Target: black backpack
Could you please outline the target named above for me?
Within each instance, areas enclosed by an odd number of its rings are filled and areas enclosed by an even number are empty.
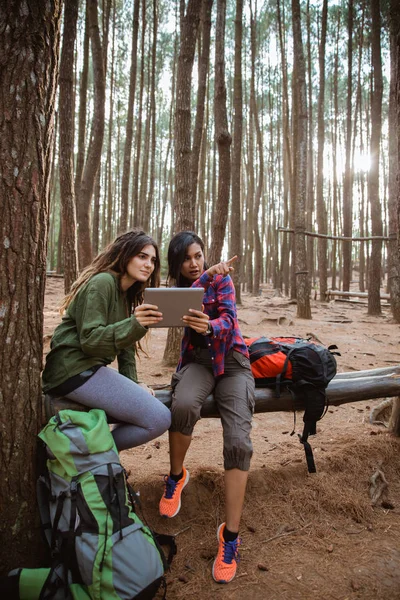
[[[294,404],[294,415],[297,410],[304,410],[303,419],[304,423],[303,432],[299,437],[300,441],[304,446],[309,473],[316,473],[315,464],[311,447],[308,441],[308,436],[316,433],[316,422],[325,415],[328,405],[326,394],[326,388],[337,372],[337,367],[335,355],[340,355],[335,344],[327,347],[313,340],[290,336],[269,338],[265,337],[244,339],[249,351],[251,367],[255,381],[257,387],[274,387],[279,398],[282,385],[291,392]],[[295,433],[294,428],[291,435]]]

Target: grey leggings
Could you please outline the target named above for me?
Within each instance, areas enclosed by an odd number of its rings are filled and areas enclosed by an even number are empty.
[[[171,419],[171,414],[168,408],[144,389],[112,368],[102,366],[87,382],[66,396],[72,400],[90,407],[102,409],[112,417],[124,423],[115,425],[112,432],[118,451],[138,446],[160,436],[170,427]]]

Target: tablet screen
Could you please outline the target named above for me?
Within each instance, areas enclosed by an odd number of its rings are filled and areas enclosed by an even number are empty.
[[[202,305],[205,288],[146,288],[144,292],[144,303],[158,306],[158,310],[163,313],[163,318],[160,322],[148,327],[183,327],[182,317],[189,314],[189,308],[202,311]]]

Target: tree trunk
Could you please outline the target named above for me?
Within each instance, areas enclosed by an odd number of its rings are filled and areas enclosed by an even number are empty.
[[[174,226],[174,232],[190,229],[194,227],[195,200],[192,195],[190,164],[191,160],[191,92],[192,74],[196,42],[200,19],[200,14],[202,2],[198,0],[189,0],[184,14],[184,3],[181,3],[181,18],[180,29],[181,33],[177,72],[175,117],[175,206],[176,216]]]
[[[399,143],[399,134],[397,126],[397,113],[396,96],[397,74],[399,70],[398,59],[398,50],[400,46],[400,5],[392,0],[390,19],[390,62],[391,68],[390,85],[389,108],[389,235],[390,241],[388,247],[388,277],[390,298],[392,313],[396,322],[400,323],[400,254],[397,249],[397,237],[400,225],[397,213],[397,202],[400,186],[400,175],[397,152]]]
[[[284,179],[283,184],[283,226],[287,227],[289,223],[289,193],[292,198],[293,193],[292,186],[292,152],[290,143],[289,110],[289,96],[287,66],[284,38],[284,30],[281,13],[280,0],[277,0],[277,15],[279,40],[282,68],[282,110],[283,132],[283,175]],[[289,288],[289,259],[290,247],[294,245],[292,241],[288,240],[288,236],[284,236],[281,249],[281,258],[280,262],[282,271],[282,282],[281,289],[284,289],[286,294],[288,294]]]
[[[137,48],[139,24],[139,16],[140,0],[134,0],[132,31],[132,43],[131,58],[130,77],[126,127],[123,166],[123,170],[121,190],[121,214],[119,228],[120,233],[126,231],[128,224],[129,194],[129,184],[131,165],[132,146],[133,134],[133,119],[136,84],[137,62]]]
[[[6,12],[3,3],[0,12],[0,52],[2,67],[0,102],[0,153],[2,157],[2,175],[0,179],[1,240],[0,267],[1,306],[0,315],[0,410],[2,415],[0,429],[0,472],[1,476],[0,497],[2,516],[0,527],[0,570],[4,575],[9,569],[21,566],[37,566],[41,545],[35,507],[35,477],[37,434],[42,423],[42,406],[40,376],[43,347],[43,310],[45,286],[49,187],[53,142],[55,95],[57,83],[61,1],[37,0],[34,7],[26,5],[23,11],[19,0],[8,0]]]
[[[140,79],[139,100],[136,135],[136,149],[134,166],[132,192],[132,205],[130,219],[130,226],[140,226],[141,224],[139,220],[139,179],[142,137],[142,121],[143,103],[145,66],[145,37],[147,24],[146,15],[146,0],[142,0],[142,19],[141,52],[141,66]]]
[[[338,80],[339,58],[339,47],[340,31],[341,17],[340,12],[338,12],[337,19],[337,29],[335,47],[333,82],[333,94],[334,120],[332,138],[333,170],[333,235],[337,237],[338,227],[339,199],[338,186],[337,169],[336,167],[337,163],[338,129],[339,112],[338,99]],[[337,276],[337,243],[334,239],[332,246],[332,269],[331,288],[336,290],[337,286],[336,280]]]
[[[230,234],[229,256],[238,256],[232,278],[235,286],[236,297],[236,301],[239,305],[241,301],[240,277],[242,257],[242,241],[241,218],[242,213],[241,204],[241,190],[242,144],[243,112],[242,75],[242,55],[243,19],[243,0],[236,0],[235,33],[234,83],[234,92],[233,108],[234,112],[233,129],[232,164],[232,188],[231,211]]]
[[[294,101],[297,107],[296,111],[298,116],[297,126],[296,167],[296,197],[291,199],[295,204],[295,256],[296,284],[297,318],[311,319],[309,276],[307,270],[305,232],[305,215],[307,192],[307,99],[305,65],[301,32],[301,17],[299,0],[292,0],[293,39],[294,47],[294,68],[296,76],[294,84]]]
[[[78,240],[79,254],[79,264],[81,269],[88,265],[92,259],[92,252],[90,236],[90,207],[96,175],[100,164],[104,133],[105,99],[105,81],[103,51],[98,22],[98,9],[97,0],[88,0],[88,13],[91,43],[94,80],[94,111],[87,159],[83,174],[80,193],[78,218],[79,224]]]
[[[151,129],[151,135],[149,136],[150,148],[150,162],[149,185],[149,192],[144,200],[145,212],[145,217],[143,220],[143,227],[145,231],[149,230],[154,201],[155,177],[156,142],[156,101],[155,97],[156,75],[157,49],[158,16],[157,7],[157,0],[153,0],[153,31],[151,71],[150,94],[149,121]]]
[[[308,121],[309,125],[308,130],[308,155],[307,166],[308,170],[307,179],[307,198],[306,221],[306,227],[307,231],[314,231],[313,223],[314,211],[314,163],[313,138],[314,134],[313,113],[313,82],[312,78],[313,64],[313,60],[311,52],[311,33],[310,0],[307,0],[307,57],[308,93],[308,105],[309,117]],[[310,281],[314,285],[315,276],[314,273],[314,238],[308,237],[306,241],[307,259],[307,269],[309,273]]]
[[[63,39],[60,63],[59,92],[59,141],[60,145],[59,160],[60,193],[61,197],[62,232],[64,277],[64,290],[65,294],[69,293],[72,283],[77,279],[78,273],[77,239],[76,232],[76,213],[73,172],[74,136],[73,122],[75,113],[73,88],[74,50],[77,28],[78,6],[78,0],[72,0],[65,5]]]
[[[114,3],[113,16],[113,23],[111,53],[111,64],[109,82],[109,104],[108,127],[107,152],[104,172],[104,192],[103,213],[106,218],[104,219],[105,225],[103,232],[103,247],[111,242],[113,238],[113,220],[114,210],[115,190],[113,184],[113,172],[112,165],[114,156],[113,151],[114,115],[115,63],[115,44],[116,24],[115,5]],[[95,223],[93,223],[93,238],[92,242],[93,254],[97,254],[95,247],[95,237],[97,237]],[[99,204],[99,197],[95,197],[95,201],[93,213],[93,221],[95,221]],[[100,190],[100,184],[101,176],[99,167],[98,173],[96,179]],[[107,54],[104,53],[105,74],[106,72]],[[108,32],[107,37],[102,39],[107,40],[108,47]],[[105,30],[109,31],[108,25]]]
[[[252,10],[250,5],[251,15],[251,71],[252,69],[251,79],[250,102],[252,107],[251,114],[255,130],[258,154],[258,163],[256,169],[258,177],[257,185],[255,190],[254,203],[251,220],[254,239],[254,263],[253,282],[252,287],[254,295],[259,295],[260,291],[261,276],[262,249],[261,245],[259,217],[260,208],[264,179],[264,169],[263,144],[258,114],[258,109],[256,101],[255,78],[255,64],[257,51],[256,46],[256,28],[255,19],[252,14]]]
[[[175,133],[175,180],[174,227],[173,232],[194,228],[194,205],[195,201],[191,196],[190,162],[191,156],[191,86],[194,57],[197,34],[200,21],[201,2],[197,0],[189,0],[185,15],[184,8],[184,2],[181,1],[180,31],[181,35],[177,71],[175,119],[174,127]],[[182,328],[169,328],[163,359],[166,364],[177,364],[179,356],[180,342],[182,335]]]
[[[345,171],[343,189],[343,233],[344,237],[351,237],[352,229],[352,187],[351,158],[352,120],[352,94],[353,84],[352,80],[353,32],[353,0],[348,0],[348,57],[347,80],[347,104],[346,127],[346,148]],[[352,271],[352,246],[350,241],[342,241],[343,263],[343,280],[342,287],[343,291],[349,291]]]
[[[213,0],[203,0],[202,5],[201,21],[202,41],[201,54],[198,59],[199,63],[197,102],[196,115],[193,139],[193,145],[191,159],[191,194],[193,201],[195,207],[196,205],[198,179],[199,161],[204,125],[205,100],[207,85],[207,76],[209,68],[210,46],[211,16]]]
[[[319,51],[319,86],[318,109],[318,144],[317,167],[317,184],[316,195],[318,232],[324,234],[328,234],[327,227],[327,213],[326,204],[324,198],[324,160],[325,126],[324,112],[325,102],[325,54],[326,42],[327,20],[327,0],[324,0],[322,11],[321,36]],[[327,281],[327,240],[324,238],[318,238],[318,266],[319,284],[320,300],[325,300],[326,292],[328,288]]]
[[[79,96],[79,112],[78,135],[78,145],[75,175],[75,199],[78,214],[79,209],[80,193],[83,169],[85,158],[86,137],[87,101],[88,85],[89,63],[89,43],[90,39],[89,32],[88,7],[85,2],[85,27],[84,38],[83,61],[80,83]]]
[[[225,32],[226,10],[226,0],[218,0],[217,5],[215,56],[215,89],[214,100],[215,132],[219,158],[218,171],[218,190],[217,203],[215,209],[215,217],[212,224],[213,228],[213,233],[209,256],[210,265],[220,261],[227,223],[230,189],[231,166],[230,159],[230,148],[232,140],[228,127],[226,100],[225,69]]]
[[[383,89],[381,55],[380,32],[381,25],[380,18],[380,0],[371,0],[372,29],[371,36],[373,77],[373,87],[371,103],[371,130],[370,151],[371,165],[368,180],[368,194],[371,213],[371,232],[373,236],[382,236],[383,229],[382,222],[382,209],[379,196],[379,166],[382,116],[382,93]],[[368,315],[374,315],[381,314],[380,293],[381,274],[382,240],[373,240],[369,269],[368,304]]]

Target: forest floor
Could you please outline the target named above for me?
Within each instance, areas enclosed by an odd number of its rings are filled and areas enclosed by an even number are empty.
[[[390,435],[385,427],[369,423],[370,410],[381,401],[373,400],[331,407],[317,428],[317,435],[311,440],[318,473],[308,475],[303,450],[296,436],[290,436],[293,426],[293,415],[289,413],[267,413],[254,415],[252,438],[254,449],[241,528],[241,559],[236,578],[228,585],[218,585],[212,580],[211,569],[217,548],[216,528],[224,519],[222,433],[219,419],[203,419],[197,424],[187,461],[191,479],[184,493],[181,511],[177,517],[168,521],[160,518],[157,509],[163,486],[163,476],[169,469],[167,433],[152,443],[121,453],[122,461],[136,490],[140,491],[144,516],[153,529],[161,533],[175,534],[178,551],[167,577],[167,599],[200,600],[220,599],[291,600],[400,600],[400,440]],[[266,285],[260,298],[243,294],[243,305],[238,310],[242,332],[249,336],[294,334],[304,336],[311,332],[327,345],[335,344],[339,347],[338,368],[339,372],[400,365],[400,326],[393,323],[389,309],[385,306],[380,317],[368,317],[366,304],[320,303],[312,300],[312,320],[296,319],[296,306],[285,297],[276,297]],[[162,359],[166,338],[166,329],[151,331],[148,341],[148,357],[142,357],[138,363],[139,378],[150,386],[169,382],[173,368],[163,366]],[[63,295],[63,280],[49,277],[45,303],[45,353],[48,349],[50,336],[60,318],[57,310]],[[388,481],[387,495],[372,508],[369,494],[371,477],[379,467]],[[302,418],[298,417],[296,430],[301,431]]]

